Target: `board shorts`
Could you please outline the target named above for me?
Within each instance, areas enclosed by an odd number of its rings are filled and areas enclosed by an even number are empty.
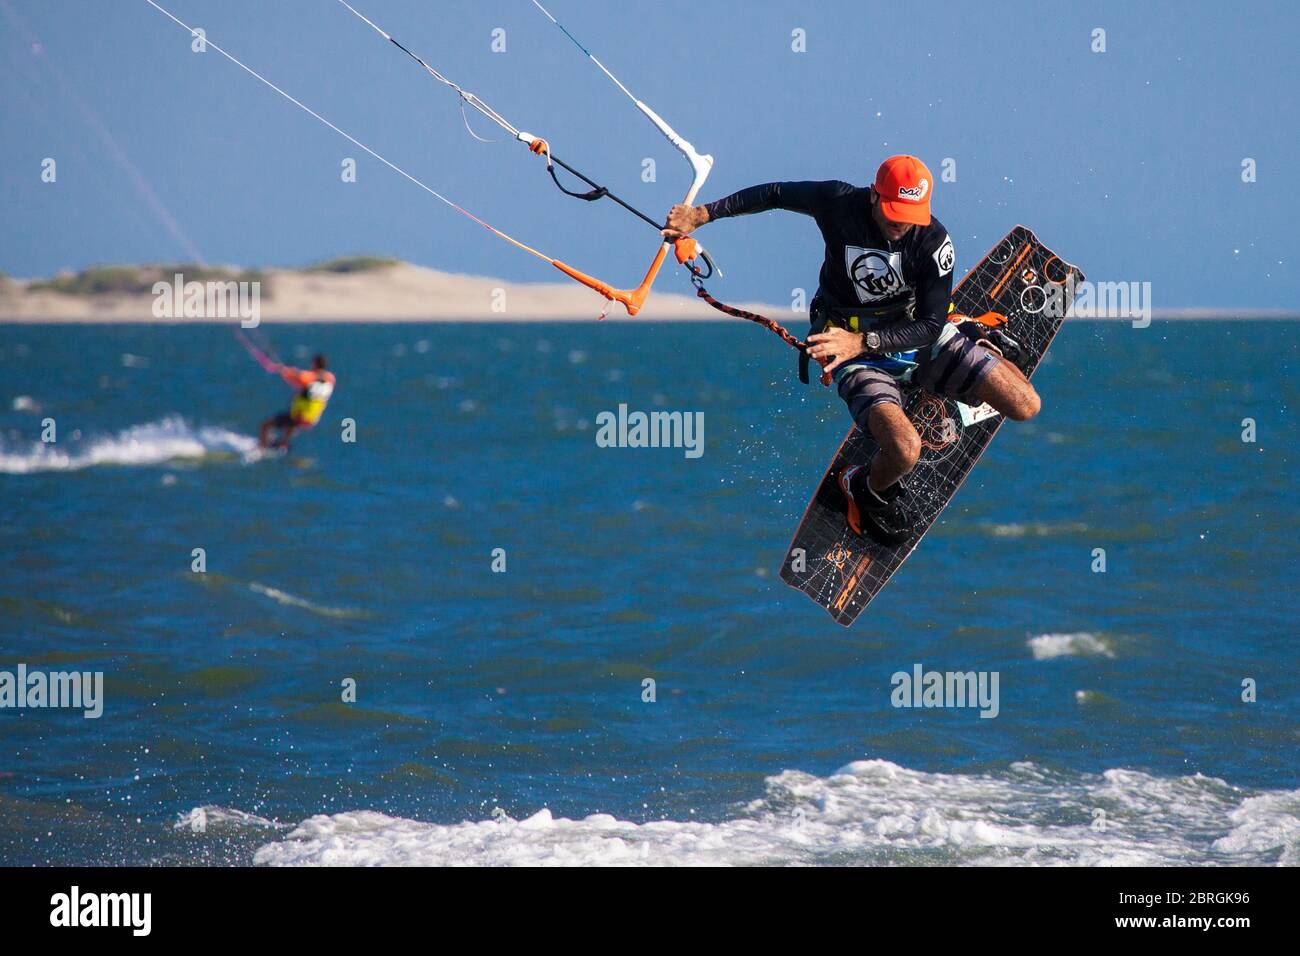
[[[273,426],[280,429],[286,429],[291,428],[300,430],[315,427],[316,421],[307,421],[297,416],[291,410],[278,413],[271,421]]]
[[[889,356],[851,361],[837,369],[834,375],[840,395],[860,429],[867,433],[870,410],[878,404],[891,403],[902,406],[902,386],[921,387],[935,395],[955,399],[966,404],[979,404],[972,399],[975,391],[1001,360],[997,353],[978,344],[951,323],[945,323],[944,330],[933,346],[907,353],[901,358]]]

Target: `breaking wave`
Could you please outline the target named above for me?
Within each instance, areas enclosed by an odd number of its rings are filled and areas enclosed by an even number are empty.
[[[1048,633],[1032,637],[1026,642],[1036,660],[1045,660],[1063,656],[1116,658],[1116,654],[1112,642],[1105,637],[1085,632],[1077,633]]]
[[[367,616],[364,612],[358,609],[320,605],[306,599],[275,588],[255,582],[250,582],[248,586],[250,590],[283,605],[300,608],[325,617],[352,618]]]
[[[493,819],[445,825],[420,822],[366,811],[314,816],[255,853],[254,862],[266,865],[965,865],[1077,865],[1300,864],[1300,791],[1249,792],[1201,775],[1171,778],[1115,768],[1099,775],[1055,772],[1022,762],[992,774],[940,774],[910,770],[884,760],[855,761],[826,778],[789,770],[766,780],[766,794],[719,823],[662,821],[635,824],[602,813],[577,820],[556,818],[546,808],[520,821],[498,812]]]
[[[200,459],[211,456],[236,457],[244,461],[254,461],[266,456],[254,437],[213,426],[193,427],[177,414],[155,422],[131,426],[117,433],[74,437],[54,443],[32,442],[23,447],[9,444],[0,437],[0,474],[22,474],[59,471],[75,471],[98,466],[143,466],[160,464],[179,459]]]

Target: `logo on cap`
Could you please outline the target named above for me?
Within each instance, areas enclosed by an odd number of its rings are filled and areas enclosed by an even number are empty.
[[[919,202],[923,201],[928,192],[930,185],[928,179],[922,178],[914,187],[900,186],[898,190],[898,198],[901,200],[906,200],[914,202]]]

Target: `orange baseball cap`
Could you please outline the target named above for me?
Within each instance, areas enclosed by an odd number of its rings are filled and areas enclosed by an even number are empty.
[[[918,158],[908,155],[896,155],[885,160],[879,168],[874,186],[881,199],[881,209],[884,216],[891,221],[925,226],[931,223],[930,203],[933,179],[928,167]]]

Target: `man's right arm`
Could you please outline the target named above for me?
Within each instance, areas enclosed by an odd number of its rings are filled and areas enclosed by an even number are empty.
[[[804,181],[800,182],[774,182],[748,187],[721,199],[704,205],[709,221],[779,209],[815,216],[826,206],[852,187],[845,183],[834,181]]]

